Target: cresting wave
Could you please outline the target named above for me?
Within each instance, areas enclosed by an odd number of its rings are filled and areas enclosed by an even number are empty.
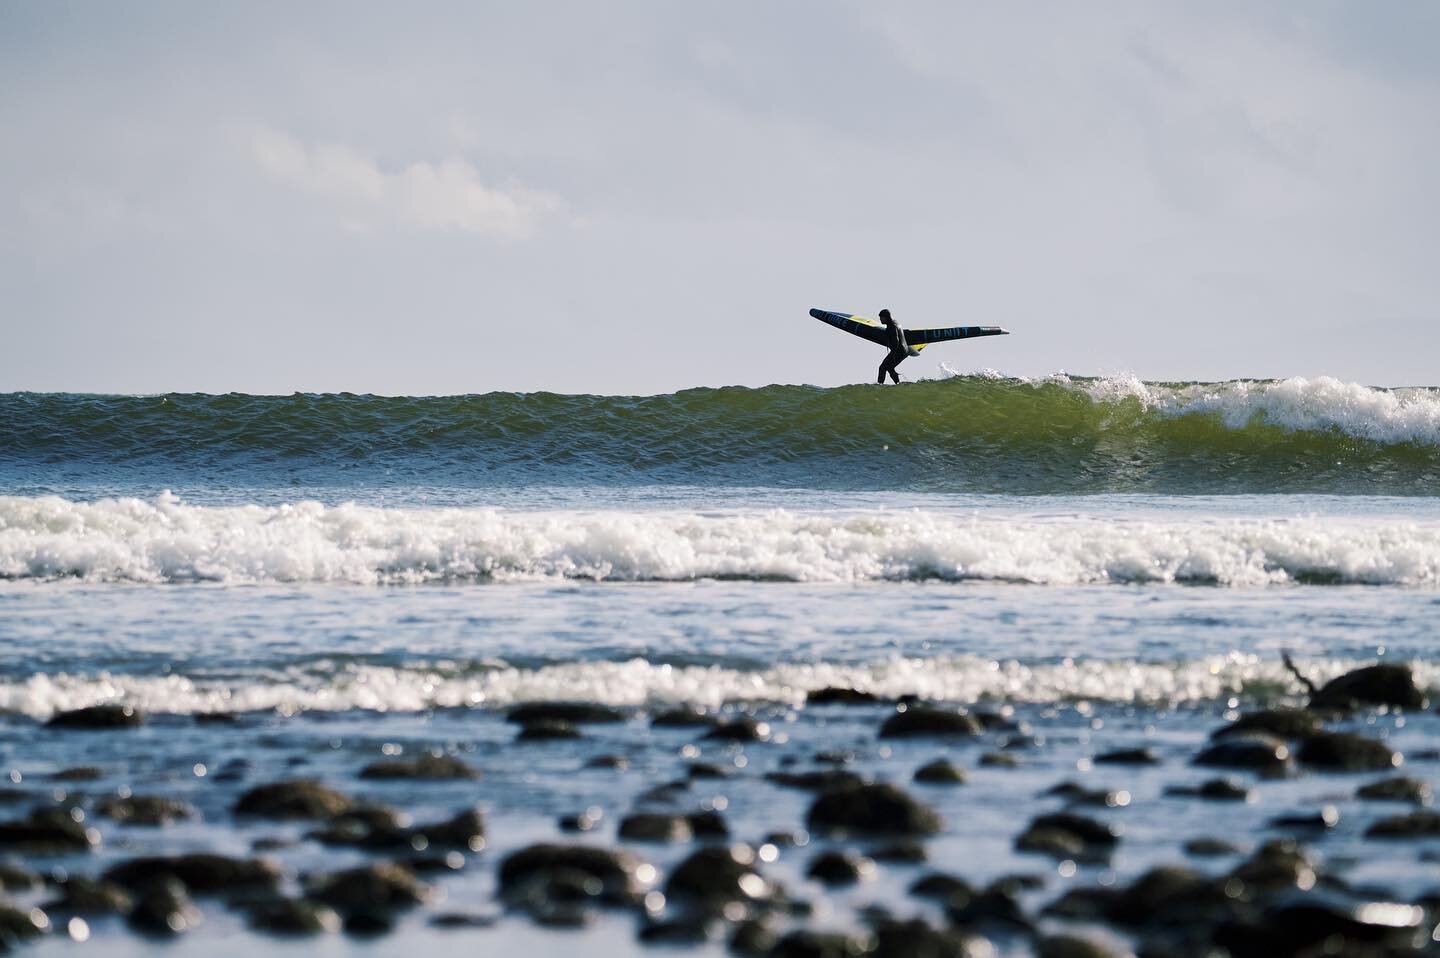
[[[622,707],[719,706],[762,703],[802,706],[809,691],[832,687],[852,688],[891,698],[913,693],[929,700],[967,704],[981,702],[1018,704],[1075,702],[1195,705],[1238,697],[1250,702],[1270,702],[1302,696],[1302,690],[1281,663],[1236,653],[1170,664],[1127,660],[1072,660],[1038,665],[973,657],[901,658],[867,664],[795,663],[750,670],[713,666],[675,666],[643,660],[571,662],[530,669],[449,662],[403,668],[319,663],[284,676],[225,681],[176,675],[42,674],[0,682],[0,707],[43,719],[58,711],[108,703],[127,704],[155,713],[352,711],[412,712],[438,708],[503,708],[519,702],[577,700]],[[1311,680],[1323,681],[1367,663],[1343,659],[1311,659],[1298,664]],[[1432,662],[1410,662],[1421,688],[1440,688],[1440,667]]]
[[[833,582],[913,580],[991,580],[1057,585],[1148,582],[1256,586],[1296,583],[1362,583],[1434,588],[1440,581],[1440,524],[1350,519],[1147,521],[1093,518],[979,517],[914,510],[716,515],[664,512],[589,511],[509,512],[491,509],[407,509],[304,502],[281,506],[200,507],[163,497],[74,502],[56,497],[0,497],[0,578],[31,580],[75,578],[99,582],[332,582],[370,584],[519,580],[678,581],[721,579]]]
[[[568,396],[544,393],[443,397],[180,395],[141,397],[28,394],[0,395],[0,484],[44,487],[62,477],[82,482],[96,474],[180,474],[236,485],[445,484],[452,486],[671,483],[836,489],[1027,493],[1107,492],[1218,493],[1299,492],[1440,495],[1440,388],[1377,389],[1327,378],[1188,384],[1146,383],[1132,377],[1019,379],[979,375],[907,384],[899,388],[779,386],[690,390],[650,397]]]

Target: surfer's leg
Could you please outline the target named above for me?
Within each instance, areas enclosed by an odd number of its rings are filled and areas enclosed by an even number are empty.
[[[888,370],[894,383],[898,384],[900,380],[897,369],[899,363],[906,359],[906,354],[901,353],[899,354],[893,354],[887,358],[887,362]]]
[[[887,367],[889,363],[888,354],[886,358],[880,365],[877,377],[877,384],[884,384],[885,379],[887,372]]]

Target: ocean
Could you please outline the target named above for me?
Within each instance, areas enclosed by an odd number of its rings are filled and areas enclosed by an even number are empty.
[[[814,928],[862,937],[875,915],[949,917],[1001,954],[1034,954],[1067,918],[1044,910],[1068,889],[1122,887],[1161,862],[1222,876],[1271,838],[1294,836],[1357,901],[1413,902],[1432,887],[1435,839],[1384,846],[1365,833],[1386,813],[1355,793],[1369,778],[1304,768],[1244,783],[1247,801],[1215,804],[1173,794],[1216,776],[1192,762],[1214,729],[1248,709],[1304,702],[1307,688],[1374,662],[1408,664],[1421,690],[1440,686],[1440,387],[1380,389],[1325,378],[1178,384],[1056,375],[1039,381],[973,374],[898,386],[706,388],[643,398],[502,393],[455,397],[7,394],[0,400],[0,753],[10,778],[0,818],[56,808],[99,829],[91,848],[34,851],[14,840],[12,860],[44,881],[10,897],[51,917],[32,953],[148,954],[156,939],[126,932],[126,908],[84,912],[62,902],[67,885],[137,856],[201,851],[274,858],[286,897],[312,893],[315,874],[376,861],[375,847],[316,837],[314,821],[236,814],[246,790],[272,781],[307,778],[423,822],[479,807],[486,838],[415,868],[424,902],[365,916],[332,901],[348,932],[323,939],[328,952],[457,954],[487,947],[555,954],[682,950],[724,954],[746,912],[696,927],[665,880],[704,838],[616,836],[616,822],[639,810],[722,816],[728,842],[747,843],[798,906],[767,913],[775,937]],[[854,834],[833,840],[802,831],[812,796],[777,777],[838,753],[858,775],[906,786],[945,820],[923,863],[890,862]],[[646,861],[655,891],[627,910],[580,899],[561,919],[509,896],[497,863],[542,840],[629,848]],[[1112,855],[1054,856],[1015,846],[1025,821],[1070,803],[1047,790],[1072,780],[1102,797],[1092,814],[1122,835]],[[1420,786],[1440,780],[1433,712],[1382,708],[1335,721],[1388,742]],[[963,920],[906,890],[925,871],[953,872],[978,888],[1003,881],[1029,924]],[[195,895],[200,910],[172,937],[217,955],[250,953],[265,923],[252,906]],[[897,701],[985,711],[997,724],[962,740],[876,738]],[[620,710],[620,720],[520,742],[506,710],[536,702],[579,702]],[[368,762],[433,752],[460,758],[480,779],[364,778]],[[767,726],[759,737],[700,740],[695,728],[652,727],[654,715],[679,707]],[[131,706],[146,722],[124,730],[59,728],[46,722],[73,709]],[[135,824],[106,802],[134,795],[166,795],[185,809],[168,828]],[[853,884],[828,885],[806,872],[824,849],[881,858]],[[1155,929],[1084,920],[1077,927],[1118,949],[1144,943]],[[911,783],[911,772],[942,756],[969,778],[958,789]],[[858,705],[806,703],[811,694],[836,687],[875,697]],[[267,936],[266,949],[314,953],[314,940]],[[1184,846],[1202,836],[1235,846],[1202,860]],[[1145,750],[1144,761],[1095,762],[1110,749]],[[560,819],[588,813],[591,826],[567,833]]]

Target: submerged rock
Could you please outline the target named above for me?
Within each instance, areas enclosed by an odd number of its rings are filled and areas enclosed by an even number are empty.
[[[175,880],[166,880],[149,886],[144,890],[129,913],[127,920],[132,928],[146,934],[162,936],[173,936],[191,930],[202,921],[201,913],[188,896],[185,885]]]
[[[824,793],[813,802],[807,815],[807,826],[811,831],[850,833],[865,835],[919,836],[938,832],[942,826],[941,818],[933,811],[894,786],[887,784],[868,784],[831,790]]]
[[[1382,742],[1357,734],[1338,732],[1328,732],[1315,735],[1305,740],[1300,746],[1297,757],[1301,764],[1313,768],[1335,771],[1377,771],[1391,769],[1401,764],[1402,758]]]
[[[463,761],[452,756],[426,753],[413,759],[377,761],[366,766],[359,774],[362,779],[474,780],[480,778],[480,773]]]
[[[323,903],[304,898],[279,898],[256,906],[248,911],[247,922],[253,930],[279,935],[305,935],[340,932],[342,920],[335,910]]]
[[[771,958],[859,958],[870,953],[871,943],[867,938],[838,932],[821,932],[805,929],[800,929],[789,932],[779,939],[769,953]]]
[[[597,882],[595,898],[602,903],[620,905],[634,903],[651,879],[642,876],[642,870],[653,876],[653,868],[628,852],[581,845],[544,844],[532,845],[512,853],[502,861],[498,875],[499,890],[502,897],[513,902],[526,898],[530,891],[538,889],[543,892],[546,886],[567,874],[579,875],[582,880],[591,879]]]
[[[1312,709],[1348,709],[1363,705],[1388,706],[1410,709],[1424,708],[1427,703],[1425,696],[1415,684],[1410,666],[1387,663],[1364,667],[1354,670],[1329,681],[1313,695],[1309,704]]]
[[[822,792],[840,788],[857,787],[864,784],[866,780],[857,773],[841,769],[830,768],[820,770],[794,773],[779,771],[769,773],[765,776],[766,780],[782,786],[817,792]]]
[[[976,889],[969,883],[958,877],[944,873],[932,872],[921,877],[911,884],[908,889],[909,894],[919,897],[934,899],[942,903],[967,901],[976,894]]]
[[[100,843],[100,834],[95,828],[84,826],[84,816],[80,809],[52,808],[34,809],[25,819],[0,823],[0,849],[32,854],[57,854],[88,851]]]
[[[315,780],[301,779],[260,785],[243,793],[235,805],[235,814],[274,819],[328,819],[354,808],[354,802],[342,793]]]
[[[906,921],[886,920],[874,924],[873,938],[864,954],[877,958],[993,958],[995,951],[987,939],[953,930],[936,929],[923,920],[917,918]]]
[[[1095,764],[1130,765],[1152,765],[1160,763],[1160,759],[1153,749],[1147,747],[1111,751],[1095,756],[1093,760]]]
[[[813,858],[806,872],[806,876],[828,885],[837,885],[852,884],[872,875],[875,871],[873,862],[868,859],[835,850],[829,850],[821,853]]]
[[[58,712],[47,721],[46,725],[51,728],[96,730],[133,728],[145,724],[146,719],[142,712],[130,705],[105,704]]]
[[[410,908],[423,903],[430,895],[430,888],[418,879],[409,868],[390,862],[382,862],[345,870],[312,878],[307,884],[309,897],[333,907],[345,915]]]
[[[132,796],[124,798],[109,798],[99,803],[96,810],[99,815],[119,822],[152,827],[167,826],[177,821],[193,819],[197,814],[194,808],[185,802],[161,796]]]
[[[59,895],[42,906],[48,911],[69,914],[95,915],[100,914],[127,914],[133,906],[133,898],[129,891],[118,883],[79,876],[71,876],[59,885]]]
[[[1283,741],[1268,735],[1248,733],[1226,738],[1203,750],[1193,761],[1200,766],[1249,770],[1270,777],[1284,776],[1294,767],[1289,746]]]
[[[1107,854],[1119,841],[1118,834],[1110,825],[1092,818],[1067,812],[1060,812],[1036,817],[1016,840],[1017,850],[1042,852],[1058,858],[1099,857]]]
[[[1433,799],[1432,787],[1425,781],[1407,777],[1395,777],[1378,780],[1360,787],[1356,793],[1356,797],[1363,800],[1408,802],[1417,805],[1430,805]]]
[[[729,847],[711,847],[696,851],[676,866],[667,879],[664,892],[668,900],[705,911],[720,911],[729,903],[755,904],[766,902],[774,896],[776,888],[762,877],[755,867],[755,855],[748,846],[738,845]]]
[[[806,700],[809,705],[842,704],[847,705],[866,705],[890,701],[872,693],[848,688],[829,687],[821,689],[808,691]]]
[[[936,785],[955,785],[962,784],[967,780],[964,772],[945,759],[937,759],[917,769],[912,779],[918,783]]]
[[[888,717],[882,725],[879,734],[883,738],[916,737],[969,737],[981,734],[982,726],[976,718],[966,713],[924,706],[911,706]]]
[[[602,724],[623,722],[628,717],[623,711],[604,705],[581,702],[534,702],[515,705],[506,714],[506,720],[520,725],[543,721],[556,721],[574,724]]]
[[[664,842],[684,842],[692,839],[693,831],[689,821],[685,816],[655,813],[638,813],[627,816],[619,823],[618,836],[622,839],[633,841]]]
[[[540,719],[525,722],[516,736],[516,742],[534,742],[578,739],[582,737],[579,728],[572,722],[556,719]]]
[[[1282,740],[1297,741],[1318,733],[1322,730],[1322,722],[1318,715],[1306,709],[1293,709],[1273,708],[1243,713],[1237,720],[1214,731],[1211,737],[1217,739],[1240,735],[1265,734]]]
[[[0,892],[11,894],[27,892],[41,888],[43,883],[39,875],[27,869],[15,864],[0,862]]]
[[[771,738],[772,730],[768,723],[746,717],[737,719],[717,725],[704,735],[704,739],[735,742],[766,742]]]
[[[177,881],[194,894],[224,894],[236,891],[255,890],[272,890],[278,886],[282,877],[280,865],[268,859],[240,859],[214,854],[199,853],[177,856],[153,856],[132,858],[112,866],[103,873],[103,878],[133,891],[169,881]]]
[[[39,908],[20,908],[7,903],[0,902],[0,952],[8,951],[11,945],[21,943],[42,936],[51,930],[51,923],[45,912]]]
[[[1419,837],[1440,835],[1440,813],[1428,810],[1419,810],[1403,815],[1384,818],[1371,825],[1365,832],[1367,838],[1394,838]]]
[[[650,723],[653,727],[712,727],[719,724],[720,720],[715,715],[708,713],[697,707],[682,707],[670,709],[655,713],[651,718]]]

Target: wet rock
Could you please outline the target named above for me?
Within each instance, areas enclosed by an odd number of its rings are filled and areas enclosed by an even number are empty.
[[[1069,935],[1046,936],[1035,943],[1035,958],[1129,958],[1128,952],[1110,947],[1090,939]]]
[[[629,853],[589,846],[552,844],[545,843],[528,846],[507,856],[500,865],[498,877],[500,895],[510,901],[524,899],[532,888],[542,888],[564,874],[578,874],[583,882],[590,880],[597,882],[595,898],[604,904],[629,904],[637,900],[648,880],[642,880],[641,868],[652,874],[654,870]]]
[[[323,903],[304,898],[281,898],[255,906],[247,913],[247,923],[254,930],[271,934],[292,936],[339,932],[342,926],[341,918],[335,910]]]
[[[1298,741],[1322,731],[1322,722],[1318,715],[1308,710],[1274,708],[1243,713],[1237,720],[1214,731],[1211,738],[1218,739],[1240,735],[1262,734],[1288,741]]]
[[[40,876],[16,864],[0,863],[0,893],[11,894],[21,893],[39,889],[43,883]]]
[[[485,847],[485,824],[482,814],[476,809],[465,809],[448,819],[422,824],[411,829],[409,837],[412,847],[422,840],[427,847],[460,849],[478,852]]]
[[[1340,815],[1334,806],[1326,805],[1317,813],[1294,813],[1274,817],[1267,823],[1269,827],[1297,831],[1321,831],[1334,827],[1339,821]]]
[[[104,771],[98,767],[90,766],[81,766],[63,769],[50,776],[51,780],[63,782],[74,782],[93,781],[104,777]]]
[[[913,864],[926,862],[928,856],[923,845],[914,841],[900,841],[877,846],[869,850],[869,857],[875,861],[900,864]]]
[[[370,805],[352,806],[345,811],[332,817],[323,828],[307,834],[306,837],[327,844],[374,848],[408,845],[408,818],[395,810],[382,806]]]
[[[731,832],[719,812],[711,810],[688,814],[686,818],[695,837],[703,839],[727,838]]]
[[[982,726],[974,716],[964,713],[925,706],[911,706],[888,717],[882,725],[879,734],[883,738],[920,737],[970,737],[980,734]]]
[[[178,821],[196,818],[196,810],[185,802],[161,796],[131,796],[124,798],[109,798],[99,803],[96,810],[100,816],[119,822],[152,827],[167,826]]]
[[[651,717],[650,724],[654,727],[712,727],[719,724],[719,719],[714,715],[696,707],[670,709],[656,713]]]
[[[598,806],[576,814],[563,816],[559,819],[558,826],[562,831],[571,832],[584,832],[592,830],[603,819],[603,812]]]
[[[1100,921],[1109,913],[1122,893],[1120,889],[1106,887],[1081,886],[1068,889],[1058,898],[1041,909],[1044,915],[1077,921]]]
[[[807,704],[812,705],[842,704],[847,705],[865,705],[888,701],[872,693],[848,688],[829,687],[818,690],[811,690],[807,695]]]
[[[1118,836],[1112,826],[1094,819],[1066,812],[1037,816],[1016,840],[1016,848],[1023,851],[1037,851],[1064,858],[1085,857],[1093,858],[1105,855],[1118,843]]]
[[[652,813],[641,813],[628,816],[619,823],[618,836],[622,839],[633,841],[664,842],[684,842],[692,839],[693,832],[689,822],[684,816]]]
[[[140,896],[126,919],[130,926],[141,933],[160,936],[171,936],[181,934],[196,927],[201,922],[201,913],[187,895],[185,885],[175,880],[167,880],[149,886]]]
[[[1182,848],[1188,854],[1195,857],[1215,857],[1238,853],[1240,849],[1230,842],[1216,838],[1202,837],[1187,841]]]
[[[819,796],[812,804],[807,815],[807,826],[811,831],[849,833],[864,835],[897,835],[916,836],[936,833],[943,824],[937,814],[899,789],[889,784],[868,784],[830,790]]]
[[[790,931],[777,941],[770,953],[771,958],[858,958],[869,953],[870,942],[867,938],[836,932],[821,932],[805,929]]]
[[[914,781],[918,783],[937,785],[954,785],[963,784],[966,780],[965,773],[945,759],[938,759],[920,767],[914,774]]]
[[[1339,732],[1328,732],[1315,735],[1305,740],[1300,746],[1297,757],[1301,764],[1312,768],[1334,771],[1373,771],[1388,770],[1401,764],[1401,757],[1380,741],[1356,734]]]
[[[1393,664],[1377,664],[1352,671],[1329,681],[1313,696],[1309,704],[1312,709],[1349,709],[1358,705],[1369,706],[1383,705],[1409,709],[1418,709],[1426,707],[1426,697],[1416,686],[1410,666]]]
[[[65,729],[79,729],[96,730],[133,728],[145,724],[145,715],[134,707],[126,705],[106,704],[59,712],[46,723],[47,727]]]
[[[617,709],[602,705],[579,702],[535,702],[520,704],[510,709],[505,716],[508,722],[524,725],[532,723],[553,721],[573,724],[599,724],[623,722],[627,717],[625,713]]]
[[[746,717],[733,720],[716,726],[706,733],[704,738],[708,740],[735,742],[764,742],[770,739],[772,733],[770,724]]]
[[[1290,840],[1267,841],[1250,858],[1236,866],[1227,877],[1239,881],[1252,897],[1255,892],[1272,893],[1299,890],[1306,891],[1314,887],[1318,877],[1312,860],[1302,847]]]
[[[71,876],[59,885],[59,895],[42,906],[49,912],[90,915],[103,914],[127,914],[133,906],[133,897],[124,887],[114,882],[78,876]]]
[[[100,834],[95,828],[84,826],[84,815],[79,809],[44,808],[34,810],[24,819],[0,823],[0,849],[29,854],[58,854],[89,851],[100,842]]]
[[[20,908],[0,901],[0,952],[8,951],[10,946],[37,938],[51,930],[51,923],[45,912],[39,908]]]
[[[838,885],[853,884],[873,875],[875,870],[873,862],[863,857],[851,855],[840,851],[832,850],[821,853],[813,858],[806,872],[806,876],[828,885]]]
[[[1248,802],[1253,796],[1253,791],[1230,779],[1216,778],[1205,781],[1197,787],[1167,787],[1166,794],[1196,797],[1213,801],[1237,801]]]
[[[914,896],[933,899],[943,903],[954,901],[967,901],[976,894],[976,889],[963,879],[945,873],[933,872],[919,878],[909,886],[908,893]]]
[[[753,918],[739,922],[735,927],[727,944],[731,953],[746,956],[768,956],[776,944],[777,935],[773,925],[769,921],[759,918]]]
[[[1194,760],[1194,764],[1201,766],[1249,770],[1268,777],[1280,777],[1288,774],[1293,765],[1290,749],[1286,743],[1271,736],[1259,734],[1247,734],[1229,737],[1203,750]]]
[[[1387,838],[1425,837],[1440,835],[1440,813],[1428,810],[1419,810],[1404,815],[1394,816],[1381,819],[1372,824],[1365,832],[1366,838]]]
[[[856,754],[852,751],[841,749],[831,749],[818,752],[812,757],[816,763],[837,766],[853,764],[856,759]]]
[[[347,915],[409,908],[423,903],[430,896],[430,889],[407,868],[388,861],[344,870],[310,879],[307,890],[310,898],[335,908],[339,912]]]
[[[710,780],[727,778],[731,776],[730,771],[710,763],[693,762],[688,764],[685,769],[686,777],[692,780]]]
[[[765,776],[766,780],[782,786],[817,792],[823,792],[841,788],[857,787],[864,784],[866,780],[858,774],[850,771],[832,768],[798,773],[773,771]]]
[[[1032,931],[1033,926],[1020,904],[1015,894],[1007,888],[990,886],[962,904],[953,900],[947,903],[945,909],[948,918],[953,925],[963,928],[971,926],[1002,926],[1008,931],[1015,930]]]
[[[430,925],[437,928],[448,929],[482,929],[494,927],[499,921],[499,915],[486,913],[452,912],[443,912],[433,916],[430,920]]]
[[[479,772],[456,757],[426,753],[409,760],[392,760],[378,761],[366,766],[359,774],[362,779],[476,780],[480,777]]]
[[[956,931],[936,929],[919,918],[906,921],[884,920],[876,923],[873,929],[873,941],[869,943],[867,954],[873,958],[983,958],[991,958],[996,952],[986,939]]]
[[[1332,893],[1313,893],[1302,895],[1292,894],[1269,906],[1258,920],[1225,923],[1216,929],[1215,943],[1236,956],[1267,955],[1325,955],[1384,956],[1415,953],[1414,942],[1424,920],[1424,910],[1413,905],[1352,899]]]
[[[720,911],[730,903],[754,904],[768,901],[775,893],[776,888],[756,871],[753,851],[746,846],[736,845],[729,847],[710,847],[696,851],[676,866],[667,879],[664,892],[668,900],[705,911]]]
[[[582,733],[574,723],[562,720],[546,719],[531,721],[523,724],[515,739],[518,742],[536,742],[580,739]]]
[[[585,768],[608,769],[619,771],[628,770],[631,761],[625,756],[611,754],[593,757],[585,762]]]
[[[1095,764],[1123,765],[1154,765],[1161,761],[1152,748],[1135,748],[1110,751],[1096,756],[1093,760]]]
[[[195,714],[194,720],[197,725],[237,725],[240,719],[235,712],[205,712]]]
[[[649,920],[641,926],[637,933],[637,939],[648,945],[697,946],[709,940],[711,922],[703,915],[683,914],[668,920]]]
[[[1142,926],[1158,922],[1177,924],[1214,921],[1229,914],[1233,910],[1234,900],[1226,891],[1223,883],[1189,868],[1170,866],[1149,869],[1118,894],[1105,914],[1111,921],[1130,926]]]
[[[362,911],[342,915],[342,931],[351,937],[372,938],[387,934],[393,930],[396,924],[394,915],[390,912],[372,911]]]
[[[112,866],[103,873],[103,878],[133,891],[170,881],[177,881],[193,894],[225,894],[242,890],[272,890],[277,887],[282,877],[280,865],[268,859],[239,859],[215,854],[197,853],[177,856],[155,856],[132,858]]]
[[[1046,791],[1045,795],[1065,798],[1073,805],[1088,805],[1111,808],[1125,807],[1131,803],[1131,794],[1125,790],[1088,789],[1074,782],[1064,782]]]
[[[1074,859],[1084,856],[1086,849],[1085,843],[1077,836],[1063,829],[1040,827],[1032,825],[1016,838],[1015,847],[1018,851],[1033,852],[1048,855],[1057,859]]]
[[[1393,777],[1369,783],[1359,788],[1356,793],[1356,797],[1364,800],[1405,802],[1417,805],[1430,805],[1433,799],[1431,786],[1425,781],[1407,777]]]
[[[331,818],[349,810],[354,806],[352,800],[340,792],[313,780],[301,779],[260,785],[243,793],[235,805],[235,814],[274,819],[322,820]]]
[[[982,767],[1014,769],[1020,767],[1021,761],[1017,756],[1008,752],[988,752],[981,755],[978,760],[978,764]]]

